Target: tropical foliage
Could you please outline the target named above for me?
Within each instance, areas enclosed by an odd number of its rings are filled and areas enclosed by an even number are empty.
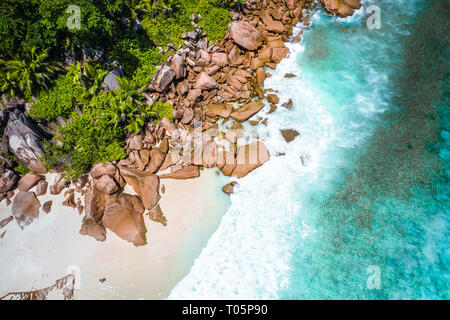
[[[4,92],[11,97],[16,96],[30,98],[33,91],[41,86],[47,88],[46,83],[50,82],[50,78],[54,73],[60,69],[59,64],[47,62],[48,55],[46,51],[39,53],[35,52],[37,48],[33,47],[28,55],[23,58],[16,57],[15,59],[7,61],[0,59],[0,92]]]
[[[118,160],[124,157],[124,140],[129,133],[142,131],[146,123],[155,122],[164,117],[173,119],[172,105],[159,102],[149,106],[142,95],[142,89],[148,86],[157,70],[156,66],[161,65],[170,53],[163,51],[170,42],[176,46],[184,44],[181,35],[194,30],[192,16],[211,41],[221,40],[225,34],[230,18],[228,8],[236,2],[228,0],[104,0],[100,1],[82,0],[1,0],[0,5],[0,94],[22,97],[32,102],[29,114],[40,121],[53,123],[52,127],[56,132],[55,138],[47,143],[45,160],[48,167],[62,167],[70,177],[75,178],[96,162]],[[103,89],[103,81],[112,67],[110,62],[116,60],[121,64],[125,77],[120,80],[121,90],[110,92]],[[81,20],[80,29],[69,29],[66,24],[71,13],[66,10],[71,4],[80,7]],[[102,52],[104,59],[87,62],[82,57],[87,48]],[[76,62],[70,65],[65,59],[67,51],[74,53]],[[67,123],[63,126],[54,127],[54,123]],[[61,65],[65,65],[65,70],[58,71]],[[62,118],[66,121],[53,121]]]

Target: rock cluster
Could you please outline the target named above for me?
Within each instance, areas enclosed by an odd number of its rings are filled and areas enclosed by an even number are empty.
[[[338,15],[340,17],[344,18],[349,16],[353,16],[354,10],[361,8],[361,1],[359,0],[321,0],[322,3],[327,11],[328,12],[334,15]]]

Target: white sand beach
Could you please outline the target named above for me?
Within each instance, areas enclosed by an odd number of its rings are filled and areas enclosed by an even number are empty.
[[[145,215],[148,245],[141,247],[135,247],[108,230],[106,242],[99,242],[92,238],[78,234],[82,219],[77,210],[62,206],[63,195],[38,197],[42,205],[46,200],[53,200],[53,209],[48,215],[41,210],[40,217],[22,231],[14,220],[1,230],[0,234],[7,230],[0,242],[0,296],[12,291],[25,291],[42,288],[53,284],[55,280],[64,276],[68,267],[79,266],[81,274],[81,286],[75,293],[75,299],[162,299],[168,296],[172,287],[186,274],[216,228],[230,203],[229,196],[221,192],[221,187],[227,183],[227,178],[216,174],[216,169],[203,170],[199,178],[181,181],[182,180],[163,179],[160,183],[166,187],[160,203],[161,208],[167,219],[167,227],[152,221]],[[2,202],[0,206],[0,220],[9,216],[11,207]],[[98,280],[106,278],[103,283]]]

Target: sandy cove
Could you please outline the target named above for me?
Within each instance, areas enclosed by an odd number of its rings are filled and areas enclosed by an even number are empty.
[[[9,224],[0,231],[6,233],[0,243],[1,260],[8,262],[0,264],[0,296],[12,291],[25,291],[47,287],[66,274],[67,268],[72,265],[80,266],[81,273],[81,290],[75,290],[75,299],[164,299],[169,293],[171,288],[188,272],[190,267],[209,237],[216,228],[229,203],[228,196],[220,192],[213,192],[225,181],[212,170],[202,172],[202,177],[183,181],[171,180],[164,181],[166,194],[161,200],[160,205],[167,219],[167,228],[145,217],[145,222],[148,232],[148,246],[134,247],[110,231],[105,242],[99,242],[91,238],[80,235],[78,231],[82,219],[77,210],[61,205],[64,200],[63,195],[56,196],[46,195],[43,200],[51,199],[54,203],[52,213],[46,214],[41,212],[39,218],[22,230],[14,223]],[[9,209],[3,202],[0,206],[0,218],[9,215]],[[107,279],[103,284],[98,280]]]

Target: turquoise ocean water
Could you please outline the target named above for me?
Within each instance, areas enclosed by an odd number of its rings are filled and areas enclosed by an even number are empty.
[[[279,109],[269,116],[269,126],[258,129],[272,153],[272,160],[240,181],[239,189],[231,197],[232,205],[188,274],[172,291],[170,298],[317,299],[450,299],[449,249],[450,185],[449,39],[448,34],[449,3],[444,0],[364,0],[364,6],[353,18],[339,19],[330,17],[321,10],[312,12],[313,27],[305,32],[303,43],[289,45],[291,53],[272,73],[264,86],[277,90],[282,102],[292,99],[295,107],[291,110]],[[381,10],[381,30],[369,30],[366,25],[367,8],[376,4]],[[285,128],[296,128],[302,135],[287,145],[278,131]],[[297,73],[298,78],[284,79],[285,72]],[[377,277],[379,286],[372,287],[367,283]],[[284,152],[285,156],[275,157],[275,152]]]

